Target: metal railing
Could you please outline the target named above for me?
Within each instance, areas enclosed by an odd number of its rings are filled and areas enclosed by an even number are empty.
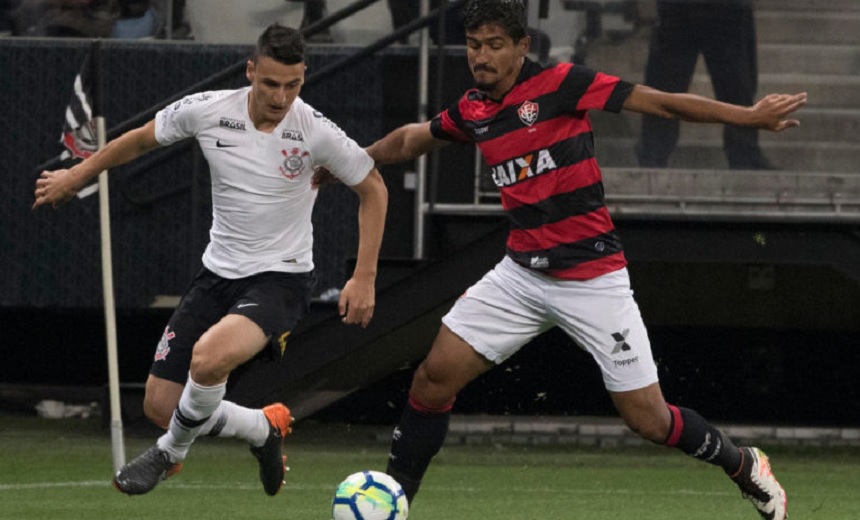
[[[697,219],[746,221],[825,222],[853,224],[860,223],[860,175],[852,173],[832,173],[785,171],[703,170],[624,168],[603,168],[603,182],[606,192],[605,201],[615,219],[657,218],[693,220]],[[455,215],[503,215],[503,209],[498,200],[473,202],[469,204],[434,204],[432,213]],[[431,211],[429,204],[425,204],[425,211]]]

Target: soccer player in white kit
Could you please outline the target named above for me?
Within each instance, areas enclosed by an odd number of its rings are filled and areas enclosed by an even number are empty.
[[[159,111],[152,121],[113,140],[102,150],[68,170],[44,171],[36,183],[34,208],[44,205],[56,206],[67,201],[100,172],[132,160],[152,150],[188,138],[196,138],[211,169],[213,221],[201,271],[195,277],[169,321],[156,350],[144,397],[144,412],[155,423],[167,429],[154,446],[117,471],[113,486],[129,495],[146,493],[180,468],[194,439],[202,434],[241,438],[248,441],[260,467],[260,477],[266,494],[275,495],[282,487],[285,469],[282,438],[291,431],[292,418],[289,409],[279,402],[257,411],[223,400],[229,373],[268,348],[276,356],[282,355],[291,330],[307,311],[314,279],[312,252],[312,210],[318,191],[310,183],[315,168],[325,168],[358,194],[359,243],[355,271],[342,289],[338,307],[344,323],[366,327],[373,316],[377,263],[387,208],[387,188],[368,154],[331,121],[298,97],[305,77],[304,44],[299,31],[273,23],[260,35],[254,56],[247,62],[246,75],[251,85],[242,89],[198,93],[186,97]]]

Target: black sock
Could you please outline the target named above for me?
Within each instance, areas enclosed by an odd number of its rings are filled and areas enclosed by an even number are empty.
[[[386,472],[401,484],[410,503],[417,492],[431,459],[436,455],[443,444],[447,433],[451,412],[451,405],[438,409],[428,409],[410,398],[404,410],[399,423],[393,433],[388,465]]]
[[[729,438],[694,411],[686,408],[669,405],[672,419],[669,435],[664,443],[668,446],[676,447],[688,455],[702,461],[722,467],[727,474],[733,474],[737,472],[742,462],[742,456],[740,451]]]

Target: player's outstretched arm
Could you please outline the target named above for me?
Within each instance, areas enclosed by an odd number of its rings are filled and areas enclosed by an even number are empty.
[[[365,149],[374,160],[377,165],[401,162],[414,159],[432,150],[450,144],[446,141],[434,138],[430,129],[430,122],[414,123],[401,126]]]
[[[366,148],[367,153],[372,157],[376,165],[395,163],[414,159],[432,150],[450,144],[446,141],[435,139],[430,130],[430,122],[408,124],[396,129]],[[312,179],[312,187],[319,188],[328,185],[338,183],[338,179],[325,168],[319,167],[314,172]]]
[[[338,308],[344,324],[360,324],[364,328],[372,319],[375,306],[375,283],[379,252],[381,245],[387,209],[388,193],[382,177],[376,168],[373,168],[364,180],[352,187],[359,197],[359,240],[356,266],[352,276],[347,282],[341,292]]]
[[[688,93],[668,93],[642,85],[636,85],[622,107],[626,110],[663,117],[695,122],[712,123],[724,123],[769,130],[778,132],[788,128],[800,126],[800,120],[787,118],[807,103],[807,93],[789,94],[769,94],[750,107],[735,105]]]
[[[142,126],[126,133],[110,142],[101,150],[69,169],[64,169],[42,172],[36,182],[33,209],[46,204],[55,208],[71,199],[82,188],[103,171],[128,162],[159,146],[155,138],[155,125],[154,120]]]

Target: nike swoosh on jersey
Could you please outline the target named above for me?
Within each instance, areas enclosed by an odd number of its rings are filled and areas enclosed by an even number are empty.
[[[260,304],[254,303],[245,303],[237,305],[237,309],[251,306],[257,306]]]
[[[221,148],[235,147],[238,146],[234,144],[222,143],[219,138],[219,140],[216,141],[216,147]]]

